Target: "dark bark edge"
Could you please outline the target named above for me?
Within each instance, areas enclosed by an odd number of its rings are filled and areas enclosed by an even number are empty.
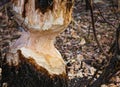
[[[19,65],[17,66],[9,66],[11,65],[7,64],[5,60],[3,61],[4,63],[2,65],[2,83],[7,83],[8,85],[8,87],[68,87],[67,84],[67,79],[68,81],[66,74],[54,75],[49,74],[49,72],[45,69],[44,68],[39,66],[40,67],[38,67],[33,59],[29,59],[29,60],[24,57],[21,53],[22,52],[18,51],[19,57]]]

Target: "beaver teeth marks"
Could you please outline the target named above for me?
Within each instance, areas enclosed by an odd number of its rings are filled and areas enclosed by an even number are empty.
[[[28,0],[24,0],[24,6],[22,15],[25,19],[26,13],[26,5],[28,2]]]
[[[46,12],[47,12],[47,10],[50,10],[48,9],[53,10],[53,6],[54,2],[53,0],[35,0],[35,9],[39,9],[43,14]]]
[[[67,0],[66,5],[67,10],[70,11],[70,9],[71,9],[73,4],[73,0]]]

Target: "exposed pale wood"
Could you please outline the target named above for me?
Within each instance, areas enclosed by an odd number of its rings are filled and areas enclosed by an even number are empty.
[[[53,74],[58,74],[65,73],[66,71],[65,64],[60,54],[54,46],[54,41],[56,36],[65,29],[70,22],[71,18],[72,9],[73,1],[71,0],[31,0],[12,0],[14,13],[15,17],[17,20],[18,21],[24,20],[23,24],[29,29],[28,32],[23,32],[23,33],[19,39],[14,43],[12,44],[10,49],[10,53],[15,53],[18,51],[16,50],[21,50],[22,54],[27,58],[33,58],[36,62],[39,65],[43,67]],[[11,64],[11,61],[9,57],[8,59],[8,63]],[[18,64],[17,62],[17,58],[15,63]],[[49,2],[48,3],[48,4],[45,3]],[[11,60],[14,61],[14,60],[15,59]],[[45,2],[46,1],[48,2]]]
[[[9,52],[6,54],[2,68],[3,70],[2,75],[3,73],[3,82],[7,82],[8,83],[8,87],[67,87],[67,81],[66,66],[64,61],[61,55],[55,47],[54,45],[55,37],[60,33],[67,27],[71,20],[71,17],[73,2],[72,0],[11,0],[12,6],[13,11],[11,11],[14,15],[14,19],[21,24],[25,26],[28,30],[29,31],[24,31],[19,39],[15,42],[11,44]],[[25,83],[21,81],[25,80],[23,79],[26,79]]]
[[[56,34],[52,34],[46,31],[47,32],[34,32],[30,31],[32,32],[23,32],[22,36],[14,43],[12,44],[10,49],[10,53],[12,53],[16,54],[18,50],[21,50],[22,54],[28,59],[33,58],[36,62],[36,63],[42,67],[43,67],[49,71],[49,73],[54,74],[60,74],[65,73],[65,64],[60,54],[54,46],[54,41]],[[17,61],[19,62],[16,58],[13,57],[9,58],[10,56],[9,54],[7,57],[9,65],[11,65],[11,62],[16,61],[15,64],[15,65],[18,64]]]
[[[50,30],[48,29],[56,30],[60,30],[56,28],[58,27],[54,27],[56,26],[60,26],[64,25],[64,26],[68,25],[71,19],[71,14],[72,10],[71,7],[73,3],[72,4],[72,0],[44,0],[47,1],[52,1],[50,4],[49,2],[50,6],[48,5],[48,8],[44,11],[46,12],[42,11],[41,10],[40,8],[36,8],[35,3],[36,1],[39,5],[40,2],[38,1],[42,1],[45,2],[42,0],[26,0],[26,3],[25,0],[12,0],[14,4],[13,3],[13,8],[15,11],[16,12],[21,15],[24,20],[25,20],[25,25],[26,23],[29,27],[30,28],[38,30]],[[49,6],[50,7],[52,8],[50,10]]]

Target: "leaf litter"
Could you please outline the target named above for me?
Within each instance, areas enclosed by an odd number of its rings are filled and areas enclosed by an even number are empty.
[[[70,24],[63,33],[61,33],[57,38],[56,36],[56,41],[55,45],[62,55],[66,63],[68,72],[69,82],[69,87],[86,87],[90,80],[93,76],[95,72],[99,67],[103,67],[104,68],[105,63],[106,65],[106,58],[103,54],[99,49],[94,39],[93,31],[92,30],[91,21],[90,12],[85,10],[85,3],[81,3],[81,1],[80,0],[76,0],[75,3],[73,14],[73,18],[71,23]],[[95,26],[97,34],[97,37],[104,51],[107,52],[112,44],[114,39],[115,27],[119,26],[118,25],[118,21],[117,18],[113,12],[112,10],[114,10],[109,5],[102,2],[102,4],[100,4],[100,9],[105,19],[111,23],[111,25],[105,22],[105,20],[100,16],[100,12],[95,7],[94,12]],[[0,9],[0,50],[2,54],[1,58],[3,58],[3,57],[7,51],[8,47],[10,46],[11,42],[13,42],[18,38],[20,37],[21,31],[19,30],[20,28],[21,27],[17,25],[14,20],[10,19],[11,20],[7,20],[8,18],[3,8],[1,11]],[[105,84],[100,87],[119,87],[120,85],[120,72],[118,72],[116,76],[115,76],[111,79],[111,83],[106,85],[107,84]],[[102,71],[102,69],[94,79],[95,81]],[[104,62],[102,61],[105,60]],[[0,69],[1,70],[0,73],[2,70]]]

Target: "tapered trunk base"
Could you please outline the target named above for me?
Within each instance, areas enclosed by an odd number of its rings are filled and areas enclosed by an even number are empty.
[[[8,87],[67,87],[67,78],[66,74],[62,73],[64,74],[57,75],[53,74],[54,75],[49,74],[49,72],[43,67],[38,66],[35,62],[34,60],[30,59],[26,59],[21,53],[21,51],[18,51],[19,57],[19,64],[16,66],[14,66],[7,64],[6,60],[4,60],[4,64],[2,66],[2,83],[7,83],[8,85]]]

